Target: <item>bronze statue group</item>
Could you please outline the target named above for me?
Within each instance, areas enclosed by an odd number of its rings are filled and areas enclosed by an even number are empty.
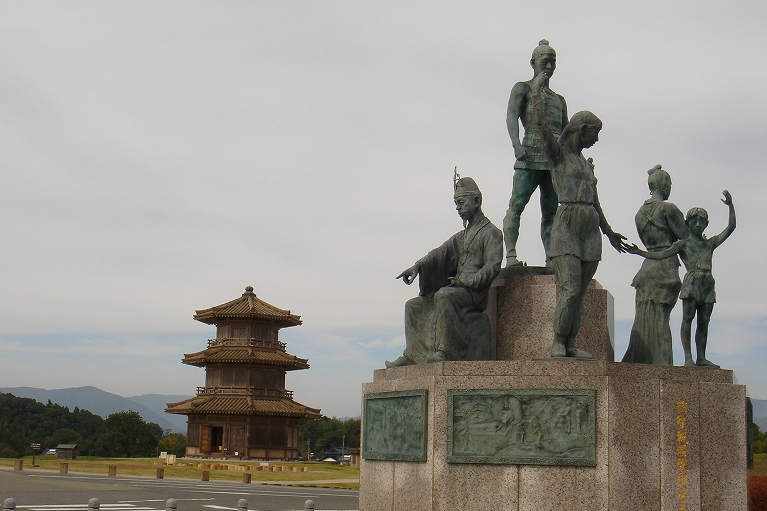
[[[590,359],[591,355],[575,346],[586,291],[601,258],[603,233],[617,251],[640,255],[646,259],[631,283],[636,290],[636,313],[624,362],[673,365],[670,314],[680,296],[683,302],[682,341],[686,366],[719,367],[705,358],[708,327],[715,300],[715,282],[711,273],[713,252],[735,230],[736,220],[731,194],[725,190],[722,201],[729,209],[729,225],[719,234],[708,239],[703,232],[708,223],[708,214],[703,208],[691,208],[685,217],[675,205],[667,201],[671,190],[671,176],[658,164],[647,172],[650,195],[635,216],[636,229],[646,250],[627,244],[624,236],[611,230],[599,203],[593,161],[584,157],[582,151],[596,143],[603,123],[589,111],[576,112],[568,121],[566,100],[549,88],[549,81],[556,67],[556,53],[546,40],[541,40],[531,57],[534,78],[513,85],[507,111],[507,126],[516,158],[511,197],[502,232],[485,217],[481,210],[482,194],[472,178],[454,175],[454,200],[465,228],[396,277],[410,285],[419,275],[419,296],[408,301],[405,310],[406,347],[402,356],[385,366],[390,367],[450,360],[488,360],[491,352],[489,320],[485,313],[490,285],[500,272],[505,242],[506,268],[525,265],[517,257],[516,245],[519,234],[520,218],[533,192],[539,188],[541,209],[541,236],[546,256],[546,266],[553,269],[559,290],[554,313],[554,337],[551,358]],[[692,321],[696,318],[696,358],[691,351]],[[687,272],[682,282],[679,278],[680,256]],[[521,142],[519,136],[520,122],[525,131]]]

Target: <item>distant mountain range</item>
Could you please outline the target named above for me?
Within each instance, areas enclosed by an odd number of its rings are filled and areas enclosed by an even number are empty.
[[[28,387],[10,387],[0,388],[0,392],[13,394],[18,397],[31,398],[45,404],[49,400],[53,403],[68,407],[71,411],[76,407],[87,410],[104,418],[113,413],[132,410],[139,413],[146,422],[154,422],[164,429],[169,429],[175,432],[186,434],[186,416],[164,413],[167,403],[180,401],[192,397],[188,395],[172,395],[146,394],[127,398],[101,390],[92,386],[82,387],[50,390]]]

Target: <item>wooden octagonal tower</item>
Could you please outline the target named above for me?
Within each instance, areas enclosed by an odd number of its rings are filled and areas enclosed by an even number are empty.
[[[257,298],[250,285],[241,297],[218,306],[197,311],[193,319],[217,326],[216,338],[208,341],[208,348],[202,351],[185,355],[182,363],[206,368],[205,387],[198,387],[196,397],[175,403],[169,403],[166,412],[187,415],[188,423],[186,456],[233,457],[288,460],[298,458],[298,440],[299,418],[320,418],[320,410],[308,407],[293,400],[291,391],[285,389],[285,376],[287,371],[310,368],[306,360],[286,353],[286,344],[278,341],[278,331],[282,328],[301,325],[300,316],[273,306]]]

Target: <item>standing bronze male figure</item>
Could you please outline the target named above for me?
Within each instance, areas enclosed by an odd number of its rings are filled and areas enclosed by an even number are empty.
[[[568,120],[565,98],[548,88],[549,80],[556,67],[556,53],[546,40],[541,40],[537,48],[533,51],[530,63],[534,71],[534,77],[530,80],[516,83],[512,89],[507,109],[507,128],[514,149],[516,161],[514,166],[513,189],[508,210],[503,222],[507,267],[524,264],[517,258],[516,245],[519,235],[520,217],[536,188],[540,188],[541,222],[541,237],[546,255],[546,262],[549,266],[550,233],[558,204],[557,197],[553,187],[550,173],[551,165],[542,148],[540,133],[532,121],[532,107],[530,102],[533,79],[539,75],[543,75],[545,79],[541,92],[545,113],[546,124],[555,137],[559,137]],[[524,136],[520,143],[519,120],[525,129]]]

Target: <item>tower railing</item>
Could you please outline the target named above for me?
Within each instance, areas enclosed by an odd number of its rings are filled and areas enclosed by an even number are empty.
[[[282,351],[286,351],[286,344],[277,340],[270,340],[254,338],[218,338],[208,340],[208,348],[215,346],[218,347],[222,346],[229,347],[242,347],[265,348],[273,348]]]
[[[197,387],[197,396],[220,395],[239,395],[270,397],[283,397],[292,399],[293,395],[293,391],[289,390],[269,388],[253,387],[236,387],[214,386],[208,386],[204,387]]]

